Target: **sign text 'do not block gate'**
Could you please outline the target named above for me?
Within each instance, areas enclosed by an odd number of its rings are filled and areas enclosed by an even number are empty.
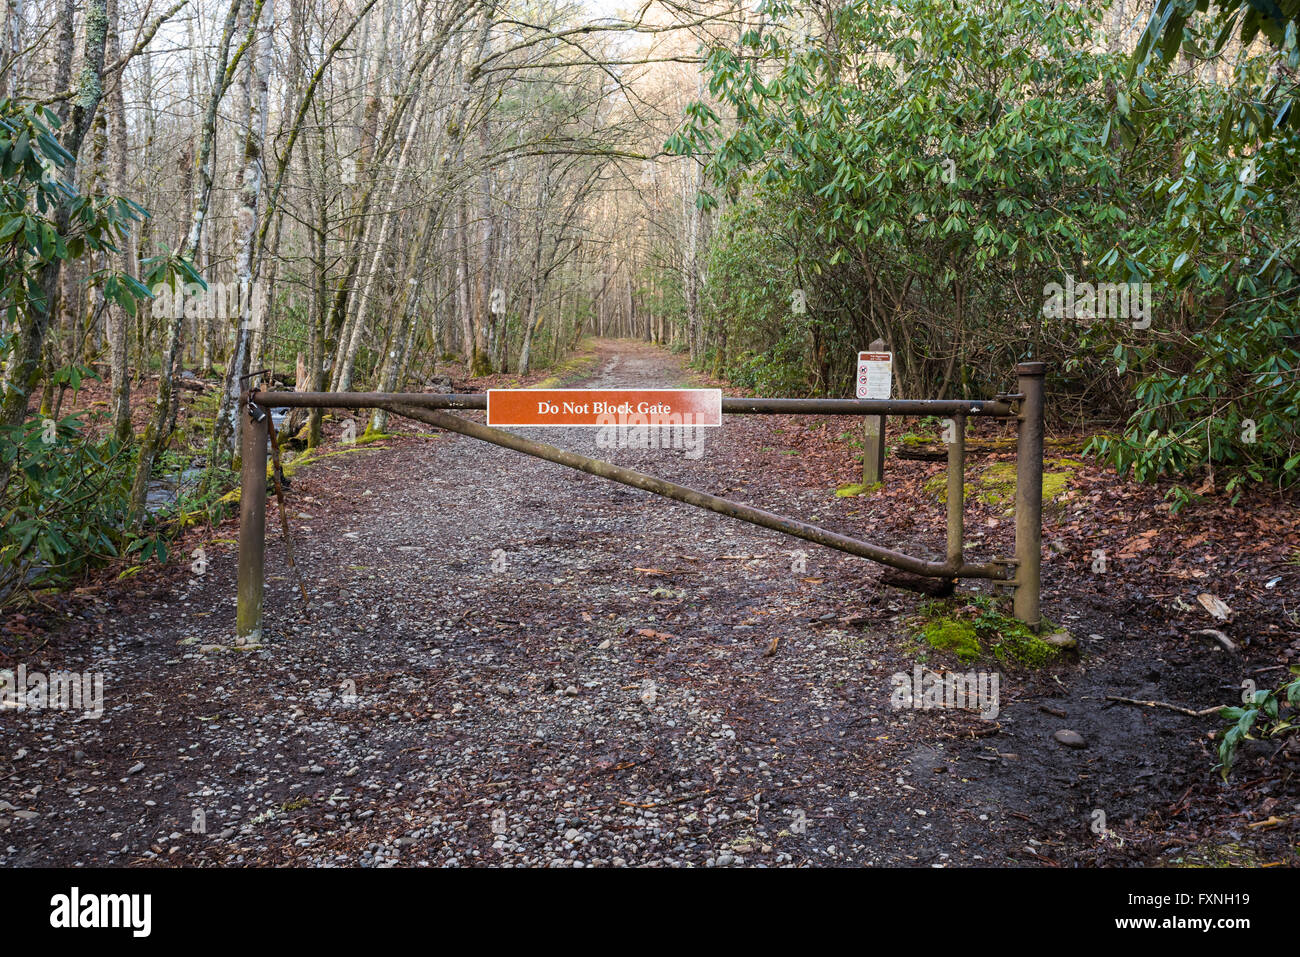
[[[248,391],[240,401],[243,419],[238,582],[237,641],[245,644],[260,641],[262,629],[267,452],[271,408],[377,408],[520,452],[922,576],[937,578],[984,578],[1013,586],[1013,615],[1036,629],[1040,622],[1040,592],[1044,363],[1027,361],[1018,365],[1018,391],[989,400],[791,399],[720,397],[722,414],[788,414],[937,416],[952,419],[947,475],[947,549],[944,561],[929,561],[580,454],[526,438],[452,414],[452,410],[485,410],[489,404],[485,394],[447,395],[388,393],[313,393]],[[1014,556],[981,563],[967,562],[963,547],[965,424],[969,415],[1016,419],[1018,429]],[[655,390],[616,390],[643,393]]]

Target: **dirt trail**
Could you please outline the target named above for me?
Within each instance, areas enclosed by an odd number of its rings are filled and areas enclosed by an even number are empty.
[[[1143,818],[1209,775],[1194,719],[1106,705],[1125,656],[1039,674],[1002,675],[1000,716],[991,723],[967,712],[891,709],[891,676],[914,667],[899,626],[915,598],[878,586],[876,565],[463,437],[411,431],[393,445],[326,459],[298,475],[289,504],[298,557],[316,608],[306,621],[284,562],[275,510],[268,517],[267,644],[257,651],[232,651],[234,548],[214,545],[206,569],[125,612],[106,608],[97,638],[57,643],[29,666],[104,672],[105,714],[97,721],[49,711],[6,715],[0,727],[0,857],[0,864],[584,865],[871,864],[945,865],[1105,860],[1112,847],[1088,827],[1095,808],[1105,808],[1112,828],[1141,831]],[[780,422],[736,417],[705,437],[705,451],[597,449],[594,430],[518,430],[549,442],[871,538],[871,505],[850,512],[825,484],[804,482],[800,457],[766,455],[781,439]],[[582,386],[679,386],[690,381],[677,359],[646,345],[601,342],[600,369]],[[943,545],[939,507],[884,543],[925,553]],[[1171,666],[1188,686],[1216,678],[1208,664]],[[1089,749],[1062,748],[1051,735],[1065,725],[1086,736]]]

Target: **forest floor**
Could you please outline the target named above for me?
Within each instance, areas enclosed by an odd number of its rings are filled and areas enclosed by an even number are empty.
[[[1225,785],[1214,770],[1218,719],[1108,699],[1159,700],[1193,711],[1238,701],[1243,680],[1274,688],[1300,656],[1300,513],[1294,499],[1253,496],[1233,507],[1213,494],[1173,515],[1158,488],[1138,487],[1083,459],[1056,462],[1066,475],[1045,518],[1044,613],[1079,639],[1080,654],[1034,669],[985,660],[966,666],[917,642],[913,626],[925,599],[882,585],[877,565],[466,438],[395,422],[396,437],[324,458],[294,475],[287,515],[312,608],[306,613],[285,557],[277,507],[268,508],[266,640],[253,650],[233,647],[236,523],[190,532],[175,554],[203,547],[205,563],[152,566],[121,582],[112,575],[4,621],[0,667],[103,673],[104,714],[15,710],[0,714],[0,865],[907,865],[1300,864],[1300,786],[1294,755],[1252,745]],[[943,506],[926,486],[944,463],[889,458],[886,488],[859,497],[834,494],[857,479],[854,418],[736,416],[706,435],[699,459],[678,450],[596,449],[593,430],[522,430],[525,434],[918,555],[943,551]],[[564,383],[598,388],[706,385],[669,352],[638,342],[597,341]],[[893,708],[894,677],[916,667],[999,673],[1000,710],[992,720],[966,710]],[[1013,524],[1002,501],[974,494],[967,510],[968,546],[977,559],[1010,555]],[[972,476],[1011,455],[972,453]],[[1228,605],[1227,621],[1211,616],[1202,593]],[[1065,729],[1082,738],[1067,748],[1055,735]],[[982,437],[1011,434],[993,423]],[[962,596],[988,591],[963,582]]]

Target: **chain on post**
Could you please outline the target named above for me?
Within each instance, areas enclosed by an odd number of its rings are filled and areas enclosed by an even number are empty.
[[[283,475],[278,437],[278,432],[268,410],[268,433],[271,441],[272,459],[272,476],[280,514],[282,533],[284,539],[287,562],[294,573],[304,602],[304,615],[310,620],[310,603],[301,574],[294,557],[293,544],[287,521],[287,512],[283,492]]]

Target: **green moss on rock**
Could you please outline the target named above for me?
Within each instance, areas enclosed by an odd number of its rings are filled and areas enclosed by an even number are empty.
[[[964,663],[988,656],[1009,667],[1037,668],[1061,660],[1063,649],[1073,644],[1068,633],[1044,619],[1040,635],[1023,623],[998,611],[992,598],[978,596],[971,599],[931,601],[921,606],[921,617],[914,621],[914,635],[934,649],[951,653]]]
[[[1018,664],[1027,667],[1040,667],[1058,659],[1061,653],[1059,649],[1049,644],[1018,621],[1008,619],[1012,624],[1002,630],[999,641],[993,646],[993,655],[1000,662],[1010,665]]]

